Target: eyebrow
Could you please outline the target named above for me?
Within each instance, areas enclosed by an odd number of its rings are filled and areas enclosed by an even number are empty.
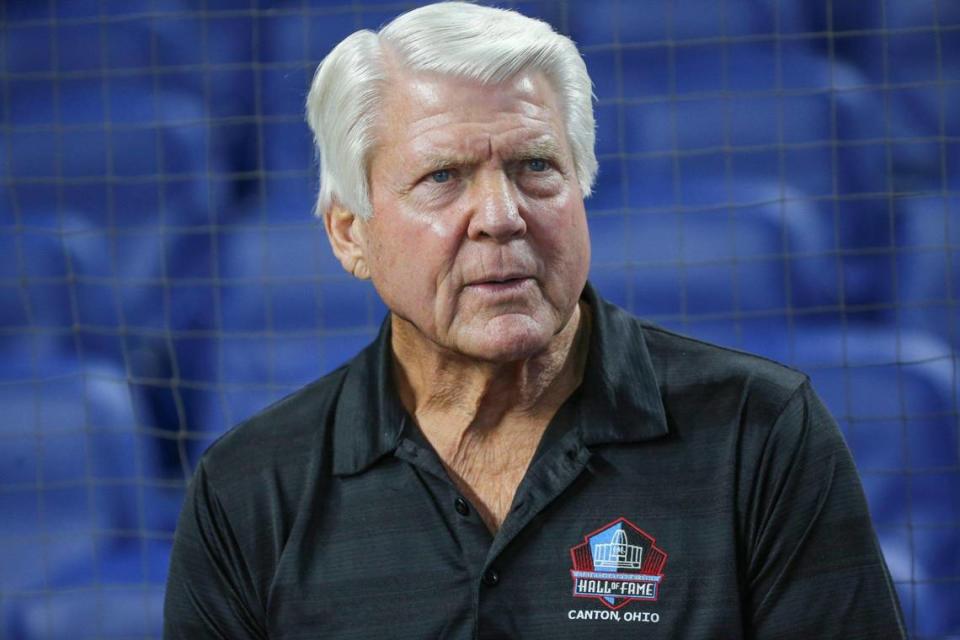
[[[438,154],[440,155],[427,156],[421,165],[421,169],[428,172],[432,172],[458,166],[463,166],[471,163],[472,161],[468,156],[458,155]]]
[[[557,160],[562,156],[560,146],[553,137],[541,137],[521,144],[510,150],[507,160],[512,161],[539,158]],[[421,169],[426,172],[432,172],[454,167],[470,165],[476,161],[475,156],[453,153],[445,153],[441,152],[434,155],[427,155],[420,164]]]
[[[515,159],[529,159],[533,158],[556,159],[562,157],[560,146],[554,138],[550,137],[540,137],[526,144],[519,145],[515,151],[510,156]]]

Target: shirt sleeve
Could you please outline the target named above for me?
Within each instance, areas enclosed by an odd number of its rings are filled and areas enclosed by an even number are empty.
[[[164,615],[164,640],[258,640],[268,637],[262,624],[262,609],[257,603],[256,591],[236,534],[201,462],[189,486],[185,503],[181,512],[175,536],[165,596]]]
[[[835,422],[807,381],[794,393],[775,422],[762,451],[754,478],[748,527],[748,556],[749,614],[755,639],[819,638],[906,638],[906,634],[896,593],[877,540],[854,463]]]

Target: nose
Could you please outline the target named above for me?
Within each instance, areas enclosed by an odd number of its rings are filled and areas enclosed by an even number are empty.
[[[469,239],[476,240],[490,238],[499,243],[506,242],[516,237],[522,236],[526,231],[526,223],[520,211],[512,183],[502,171],[492,171],[480,177],[473,185],[473,210],[467,231]]]

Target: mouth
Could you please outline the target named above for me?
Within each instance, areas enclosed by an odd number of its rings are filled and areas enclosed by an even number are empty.
[[[479,292],[489,294],[507,294],[520,292],[524,291],[527,287],[532,286],[535,281],[534,277],[522,275],[507,276],[478,281],[468,284],[466,288]]]

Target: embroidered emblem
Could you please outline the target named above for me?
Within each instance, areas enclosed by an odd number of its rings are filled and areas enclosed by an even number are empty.
[[[667,554],[655,545],[655,539],[625,518],[621,517],[584,537],[584,542],[571,549],[573,589],[573,596],[598,599],[609,608],[615,610],[624,606],[633,600],[650,601],[658,600]]]

